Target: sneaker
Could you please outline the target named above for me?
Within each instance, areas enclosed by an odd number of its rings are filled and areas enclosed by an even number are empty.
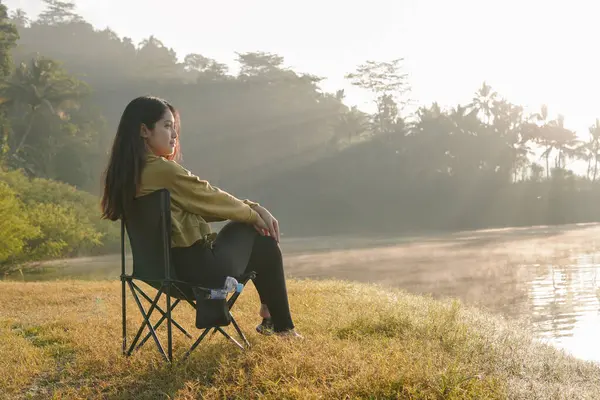
[[[274,332],[274,326],[271,318],[267,318],[263,318],[262,322],[256,327],[256,331],[260,334],[262,334],[268,336],[272,335]]]

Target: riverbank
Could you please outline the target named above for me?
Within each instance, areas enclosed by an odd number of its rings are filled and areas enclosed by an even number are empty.
[[[442,303],[429,298],[363,284],[334,281],[293,281],[289,283],[290,300],[298,328],[307,338],[301,342],[262,337],[254,332],[258,299],[253,287],[249,286],[236,307],[236,315],[254,348],[243,354],[219,337],[200,346],[188,362],[171,369],[162,363],[155,348],[148,347],[127,360],[120,355],[120,287],[118,282],[63,281],[36,283],[0,282],[0,393],[11,399],[27,398],[84,399],[164,399],[223,398],[397,398],[448,399],[471,398],[504,399],[597,398],[600,391],[600,366],[568,356],[552,347],[540,344],[515,325],[456,303]],[[193,331],[193,312],[182,307],[176,314],[178,320]],[[135,304],[129,300],[132,336],[140,321]],[[175,334],[176,356],[191,343],[181,335]]]
[[[430,233],[425,235],[373,235],[369,234],[364,236],[348,235],[300,237],[283,237],[281,244],[284,251],[287,255],[293,255],[310,253],[315,254],[327,252],[393,247],[403,246],[411,250],[422,248],[425,243],[433,246],[446,245],[450,240],[473,247],[483,245],[497,244],[502,245],[535,241],[534,247],[554,250],[558,246],[565,247],[564,240],[568,240],[567,247],[573,251],[573,246],[579,244],[582,249],[589,249],[589,241],[580,239],[585,237],[592,238],[600,229],[600,223],[580,223],[576,224],[544,226],[515,227],[464,231]],[[13,266],[17,269],[27,272],[35,272],[36,269],[68,267],[74,265],[78,266],[96,262],[105,263],[120,263],[120,252],[108,253],[104,252],[98,255],[84,255],[76,257],[51,259],[28,262]],[[127,242],[127,258],[130,259],[131,251]],[[550,247],[546,239],[560,238],[552,242]]]

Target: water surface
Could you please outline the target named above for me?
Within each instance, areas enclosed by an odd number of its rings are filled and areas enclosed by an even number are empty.
[[[282,244],[286,262],[286,270],[289,277],[318,279],[335,278],[374,283],[399,288],[418,294],[429,294],[437,298],[452,297],[507,317],[525,320],[538,338],[562,348],[583,359],[600,361],[600,348],[597,344],[600,332],[600,225],[586,224],[552,227],[517,228],[456,233],[448,235],[412,238],[330,237],[285,240]],[[7,279],[31,281],[71,278],[84,279],[118,279],[120,272],[120,256],[103,257],[86,258],[50,263],[38,273],[14,274]]]

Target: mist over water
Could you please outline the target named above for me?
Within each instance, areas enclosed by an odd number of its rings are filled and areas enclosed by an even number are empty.
[[[288,277],[319,279],[331,278],[373,283],[402,289],[412,293],[430,295],[436,298],[457,298],[465,303],[508,318],[525,320],[536,337],[566,350],[577,357],[600,362],[600,351],[595,344],[600,334],[600,248],[596,238],[600,236],[600,226],[588,224],[553,227],[542,227],[465,232],[440,236],[401,238],[322,237],[318,238],[288,239],[282,243]],[[119,256],[74,259],[48,265],[38,273],[14,274],[7,279],[29,281],[63,279],[118,279],[120,269]]]

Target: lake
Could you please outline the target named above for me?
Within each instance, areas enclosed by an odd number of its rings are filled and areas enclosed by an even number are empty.
[[[436,236],[401,238],[361,237],[329,237],[302,239],[285,239],[282,243],[288,277],[317,279],[334,278],[374,283],[386,286],[400,288],[412,293],[430,295],[436,298],[457,298],[464,302],[507,317],[526,321],[537,338],[564,349],[577,357],[600,362],[600,346],[596,346],[600,333],[600,224],[581,224],[564,226],[516,228],[463,232]],[[72,278],[83,279],[118,279],[120,272],[120,256],[105,257],[83,258],[46,263],[40,272],[12,275],[4,279],[32,281]]]

